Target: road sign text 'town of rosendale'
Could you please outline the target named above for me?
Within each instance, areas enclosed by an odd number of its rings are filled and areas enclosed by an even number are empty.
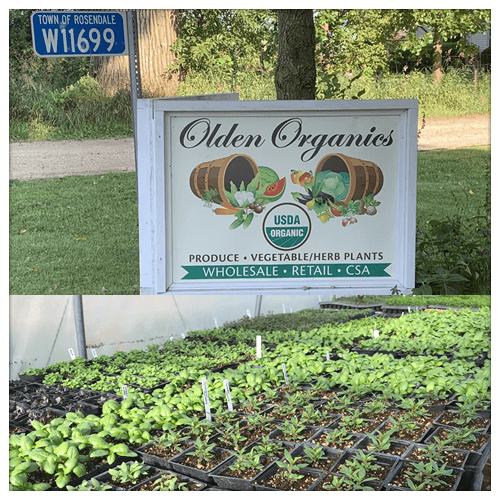
[[[110,56],[124,55],[128,54],[125,13],[121,12],[99,11],[39,11],[32,13],[31,20],[34,52],[41,57]]]

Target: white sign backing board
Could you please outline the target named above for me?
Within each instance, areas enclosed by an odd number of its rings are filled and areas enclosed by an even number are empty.
[[[139,214],[142,294],[288,294],[330,292],[337,294],[390,294],[395,286],[401,293],[410,293],[414,286],[418,100],[344,101],[204,101],[153,99],[140,99],[138,104]]]

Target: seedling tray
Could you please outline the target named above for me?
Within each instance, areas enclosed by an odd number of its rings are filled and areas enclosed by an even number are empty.
[[[453,449],[453,452],[461,456],[461,463],[454,463],[449,465],[454,468],[463,470],[468,458],[470,453],[469,451]],[[400,458],[408,460],[417,461],[410,458],[413,452],[418,449],[425,449],[430,446],[422,443],[412,443],[411,445]],[[438,465],[441,465],[441,462],[438,462]]]
[[[135,485],[131,486],[128,488],[118,485],[114,485],[127,491],[131,491],[134,488],[142,484],[151,480],[155,476],[166,471],[155,467],[151,466],[148,472],[149,476],[148,478],[141,480]],[[109,471],[116,468],[120,463],[116,464],[116,461],[107,471],[102,473],[93,477],[101,483],[113,485],[115,483],[111,483],[112,477]],[[129,465],[133,463],[133,461],[127,461],[126,464]]]
[[[133,487],[127,491],[136,491],[140,490],[143,486],[153,483],[164,475],[173,475],[178,477],[181,482],[190,484],[198,487],[192,491],[201,491],[207,488],[207,484],[203,482],[170,470],[166,470],[168,471],[163,471],[153,477],[148,479]]]
[[[269,464],[255,474],[252,478],[246,479],[238,477],[226,475],[231,465],[233,465],[236,461],[238,457],[231,457],[220,466],[215,469],[214,472],[209,475],[212,481],[213,481],[220,487],[226,490],[237,491],[254,491],[254,482],[272,466],[276,461],[276,459],[272,460]]]
[[[465,465],[466,468],[473,466],[477,466],[481,459],[485,454],[489,456],[489,451],[491,448],[491,435],[484,433],[474,433],[475,437],[482,436],[486,436],[486,440],[482,446],[476,451],[471,450],[467,450],[465,446],[456,448],[456,449],[464,451],[469,451],[469,456]],[[427,438],[422,441],[426,444],[434,444],[434,437],[438,435],[441,429],[453,430],[452,427],[443,426],[439,426],[433,430]]]
[[[383,487],[387,489],[392,486],[399,490],[406,491],[408,490],[411,491],[411,488],[394,484],[395,479],[399,476],[403,469],[407,467],[411,467],[416,462],[405,460],[400,460],[391,471],[383,483]],[[444,491],[456,491],[460,483],[462,475],[465,472],[461,469],[456,469],[452,467],[446,467],[446,469],[450,469],[453,471],[452,475],[455,478],[452,487]],[[433,489],[429,491],[437,491]]]
[[[165,458],[145,451],[157,443],[155,441],[151,441],[134,450],[141,458],[146,464],[163,469],[168,470],[173,470],[171,462],[172,459],[184,451],[173,454],[170,458]],[[192,446],[193,441],[188,439],[186,449]]]
[[[390,440],[391,448],[398,451],[398,453],[390,453],[386,451],[376,452],[379,454],[384,456],[393,457],[403,458],[405,453],[407,453],[410,447],[416,443],[404,440],[392,439]],[[365,436],[352,447],[354,449],[359,449],[365,452],[371,452],[371,450],[368,450],[367,446],[371,445],[372,442],[369,436]]]
[[[280,469],[276,463],[274,463],[263,473],[255,480],[253,484],[256,491],[290,491],[285,489],[282,490],[268,486],[267,486],[261,482],[275,474]],[[326,474],[315,469],[305,468],[298,470],[298,474],[306,476],[313,477],[314,481],[303,491],[313,491],[318,481]]]
[[[317,467],[313,465],[308,464],[307,468],[318,470],[320,472],[330,472],[334,468],[338,461],[342,456],[344,452],[340,450],[335,450],[328,447],[322,447],[324,453],[327,457],[327,459],[331,461],[331,465],[324,467]],[[313,448],[317,445],[310,443],[304,443],[295,448],[291,454],[293,457],[302,456],[306,456],[306,448]]]
[[[314,488],[315,491],[323,491],[332,493],[337,490],[325,488],[322,486],[326,483],[329,484],[332,477],[342,478],[346,476],[334,472],[330,472],[323,475],[320,479],[316,484]],[[383,485],[382,481],[367,481],[363,486],[371,488],[375,491],[380,491]]]
[[[195,451],[195,447],[193,446],[169,460],[174,471],[178,472],[185,475],[209,484],[211,482],[210,475],[213,472],[230,458],[230,454],[221,461],[208,469],[198,469],[188,465],[183,462],[189,452]],[[216,447],[212,451],[222,453],[228,453],[227,449]]]
[[[390,455],[386,455],[378,453],[370,452],[365,453],[365,454],[373,456],[376,458],[375,464],[381,466],[388,468],[385,478],[381,478],[379,482],[383,483],[385,479],[389,476],[396,466],[400,461],[399,457]],[[348,448],[340,458],[331,471],[340,475],[345,475],[342,470],[342,466],[344,465],[347,460],[353,460],[359,450],[354,449],[350,450]],[[371,473],[367,471],[367,476]]]

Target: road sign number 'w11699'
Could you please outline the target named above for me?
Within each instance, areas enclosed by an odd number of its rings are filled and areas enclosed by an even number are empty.
[[[32,14],[31,21],[34,51],[39,57],[103,56],[126,55],[128,51],[126,33],[126,23],[125,14],[120,12],[56,11],[39,11]]]

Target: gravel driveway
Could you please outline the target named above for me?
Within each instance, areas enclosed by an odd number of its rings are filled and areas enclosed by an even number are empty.
[[[134,157],[134,139],[111,139],[103,140],[11,143],[9,147],[9,178],[25,180],[81,175],[103,174],[110,172],[130,172],[135,170]],[[419,152],[434,149],[454,149],[464,147],[491,145],[490,128],[491,116],[487,114],[453,117],[427,117],[422,129],[422,119],[419,119],[420,136],[418,142]]]

